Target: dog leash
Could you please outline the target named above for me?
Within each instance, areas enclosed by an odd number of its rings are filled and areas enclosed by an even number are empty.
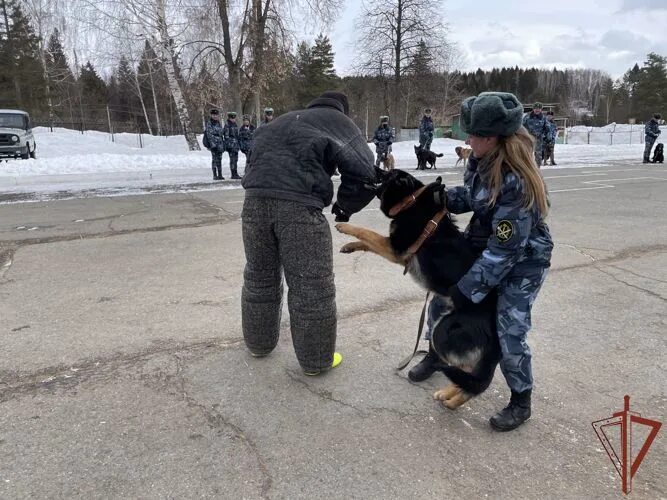
[[[412,353],[400,362],[399,366],[396,368],[398,372],[399,371],[403,370],[412,360],[416,355],[421,353],[425,354],[428,352],[423,350],[418,350],[419,344],[423,330],[427,306],[431,292],[427,292],[423,308],[420,317],[418,329],[416,342]]]

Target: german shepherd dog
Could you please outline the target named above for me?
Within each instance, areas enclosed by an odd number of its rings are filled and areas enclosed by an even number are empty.
[[[419,145],[415,145],[414,148],[418,163],[417,170],[423,170],[429,168],[437,169],[435,165],[437,158],[444,156],[442,153],[438,154],[424,149]],[[429,167],[427,166],[427,162],[431,166]]]
[[[440,361],[439,368],[453,383],[434,393],[434,398],[450,409],[455,409],[473,397],[485,391],[491,382],[501,355],[496,326],[496,295],[493,291],[482,302],[461,310],[455,310],[448,296],[448,288],[459,281],[478,257],[445,209],[439,211],[432,194],[441,184],[441,178],[426,186],[413,176],[402,170],[395,169],[388,173],[379,171],[378,176],[382,182],[376,193],[381,202],[381,211],[391,220],[388,238],[368,229],[345,223],[336,224],[336,229],[341,233],[356,237],[358,241],[348,243],[341,248],[342,253],[369,251],[403,267],[424,288],[446,298],[449,307],[433,327],[431,347],[438,355]]]
[[[459,146],[455,147],[455,151],[458,157],[457,161],[455,165],[456,167],[463,160],[463,168],[466,168],[469,157],[472,152],[472,148],[466,148]]]
[[[663,163],[664,161],[664,147],[663,143],[658,143],[654,150],[654,154],[652,159],[652,163]]]

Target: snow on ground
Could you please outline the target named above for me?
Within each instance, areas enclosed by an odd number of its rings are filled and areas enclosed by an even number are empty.
[[[162,192],[193,189],[240,188],[239,182],[213,182],[210,167],[211,159],[209,151],[189,152],[183,136],[158,137],[141,135],[142,148],[137,134],[114,134],[114,143],[108,133],[90,131],[85,133],[64,129],[56,129],[52,132],[45,128],[34,129],[37,146],[37,159],[0,161],[0,193],[19,193],[88,192],[92,195],[128,194],[150,190]],[[642,160],[643,144],[605,146],[582,144],[556,145],[556,160],[559,167],[591,167],[604,166],[620,161],[636,163]],[[457,158],[453,149],[464,142],[450,139],[435,139],[431,149],[445,155],[437,161],[438,168],[454,168]],[[412,141],[393,144],[393,152],[398,168],[413,170],[416,164]],[[223,155],[223,175],[229,179],[228,155]],[[243,174],[245,162],[244,154],[239,154],[239,172]],[[430,170],[423,175],[433,175]],[[369,146],[374,153],[374,145]]]

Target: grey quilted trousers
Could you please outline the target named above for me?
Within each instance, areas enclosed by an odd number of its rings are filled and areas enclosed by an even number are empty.
[[[246,262],[242,295],[242,329],[247,348],[255,355],[266,355],[274,349],[278,341],[281,318],[283,289],[282,278],[283,271],[288,287],[288,306],[293,345],[300,365],[307,372],[315,372],[331,367],[335,348],[337,320],[336,313],[332,242],[330,226],[320,209],[285,200],[262,198],[245,198],[242,216],[242,228]]]

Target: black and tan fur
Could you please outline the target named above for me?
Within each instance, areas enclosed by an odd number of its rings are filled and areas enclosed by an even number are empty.
[[[417,240],[427,223],[439,210],[433,198],[433,190],[442,184],[439,177],[417,200],[415,204],[392,218],[389,236],[383,236],[371,230],[345,223],[335,225],[338,231],[359,239],[343,246],[341,252],[369,251],[378,254],[391,262],[405,266],[410,275],[423,287],[434,293],[447,297],[448,288],[459,281],[472,265],[477,257],[449,214],[442,220],[434,234],[426,241],[412,258],[405,252]],[[501,355],[496,328],[496,296],[493,292],[482,302],[462,311],[451,309],[439,319],[433,329],[432,346],[440,358],[441,364],[440,368],[453,383],[434,394],[434,398],[441,401],[444,406],[454,409],[488,388]],[[406,172],[396,169],[389,173],[379,172],[382,184],[377,191],[383,213],[389,218],[390,209],[424,185],[420,181]]]

